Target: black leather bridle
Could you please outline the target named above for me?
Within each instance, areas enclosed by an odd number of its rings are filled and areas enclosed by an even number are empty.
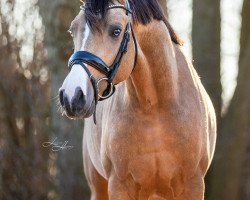
[[[77,64],[81,65],[88,75],[90,79],[93,86],[95,98],[95,103],[97,106],[97,102],[107,99],[113,95],[115,91],[115,85],[112,83],[117,73],[120,66],[122,60],[127,51],[131,33],[132,35],[135,47],[135,58],[133,71],[135,67],[137,62],[137,53],[138,55],[137,42],[132,27],[132,16],[131,18],[132,12],[130,6],[129,1],[127,0],[125,6],[119,5],[111,5],[106,9],[111,9],[120,8],[125,10],[129,20],[124,33],[123,39],[120,46],[119,50],[116,56],[114,61],[111,66],[108,66],[102,59],[95,55],[89,52],[85,51],[78,51],[73,54],[70,58],[68,63],[69,71],[73,66],[73,65]],[[94,68],[106,76],[98,80],[92,75],[90,71],[85,64]],[[108,85],[106,89],[101,96],[99,93],[99,85],[101,81],[107,81]],[[86,6],[81,6],[81,9],[84,10]],[[95,115],[94,120],[95,122]]]

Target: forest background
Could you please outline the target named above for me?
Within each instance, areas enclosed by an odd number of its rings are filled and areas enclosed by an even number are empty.
[[[67,61],[72,51],[72,41],[70,36],[67,32],[70,23],[79,11],[80,2],[76,0],[0,0],[0,123],[0,199],[7,200],[67,200],[71,199],[78,200],[89,199],[89,190],[83,175],[82,160],[82,151],[83,121],[72,121],[60,115],[58,110],[57,93],[59,88],[67,73]],[[185,41],[184,50],[193,63],[200,76],[202,81],[212,100],[216,110],[218,121],[218,137],[215,157],[206,179],[206,200],[245,200],[250,199],[250,60],[250,0],[214,0],[211,4],[211,0],[159,0],[172,25]],[[48,148],[43,147],[43,143],[54,139],[62,142],[67,141],[73,148],[69,150],[55,152]]]

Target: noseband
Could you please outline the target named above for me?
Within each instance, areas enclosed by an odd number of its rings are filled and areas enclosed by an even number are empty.
[[[116,56],[114,61],[111,66],[108,66],[102,59],[95,55],[89,52],[85,51],[78,51],[73,54],[70,58],[68,64],[69,70],[72,70],[73,65],[77,64],[81,65],[88,75],[92,83],[95,95],[95,100],[96,106],[98,101],[102,101],[109,98],[114,94],[115,90],[115,85],[112,83],[117,73],[120,66],[122,60],[127,51],[131,33],[132,35],[135,47],[135,58],[133,70],[134,70],[137,60],[137,54],[138,54],[136,38],[132,28],[131,16],[132,12],[128,1],[126,1],[126,6],[118,5],[110,5],[107,9],[111,9],[120,8],[125,10],[126,14],[129,18],[129,20],[124,33],[123,39],[120,46],[119,50]],[[103,74],[106,77],[96,80],[95,78],[85,64],[86,64],[94,68]],[[106,89],[101,96],[99,93],[99,86],[102,81],[107,81],[108,85]],[[82,5],[81,8],[83,10],[86,8]],[[94,117],[94,121],[96,121],[95,116]]]

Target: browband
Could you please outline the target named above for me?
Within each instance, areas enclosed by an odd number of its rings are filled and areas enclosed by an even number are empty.
[[[107,9],[107,10],[115,8],[120,8],[126,10],[126,12],[130,13],[131,15],[132,13],[132,12],[129,6],[127,4],[127,7],[126,7],[123,5],[112,4],[108,6]],[[80,6],[81,11],[82,10],[86,10],[86,4],[84,4]],[[97,13],[101,12],[99,11],[95,12]]]

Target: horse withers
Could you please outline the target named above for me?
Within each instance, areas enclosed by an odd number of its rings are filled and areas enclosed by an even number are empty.
[[[170,26],[156,0],[126,0],[112,1],[86,0],[79,13],[72,23],[70,29],[74,41],[75,51],[68,62],[70,71],[59,91],[60,101],[66,115],[71,118],[86,118],[84,131],[83,144],[84,171],[90,187],[92,200],[162,200],[204,200],[204,177],[210,165],[214,152],[216,136],[216,118],[212,104],[200,81],[198,76],[190,61],[186,58],[182,51],[182,42]]]

